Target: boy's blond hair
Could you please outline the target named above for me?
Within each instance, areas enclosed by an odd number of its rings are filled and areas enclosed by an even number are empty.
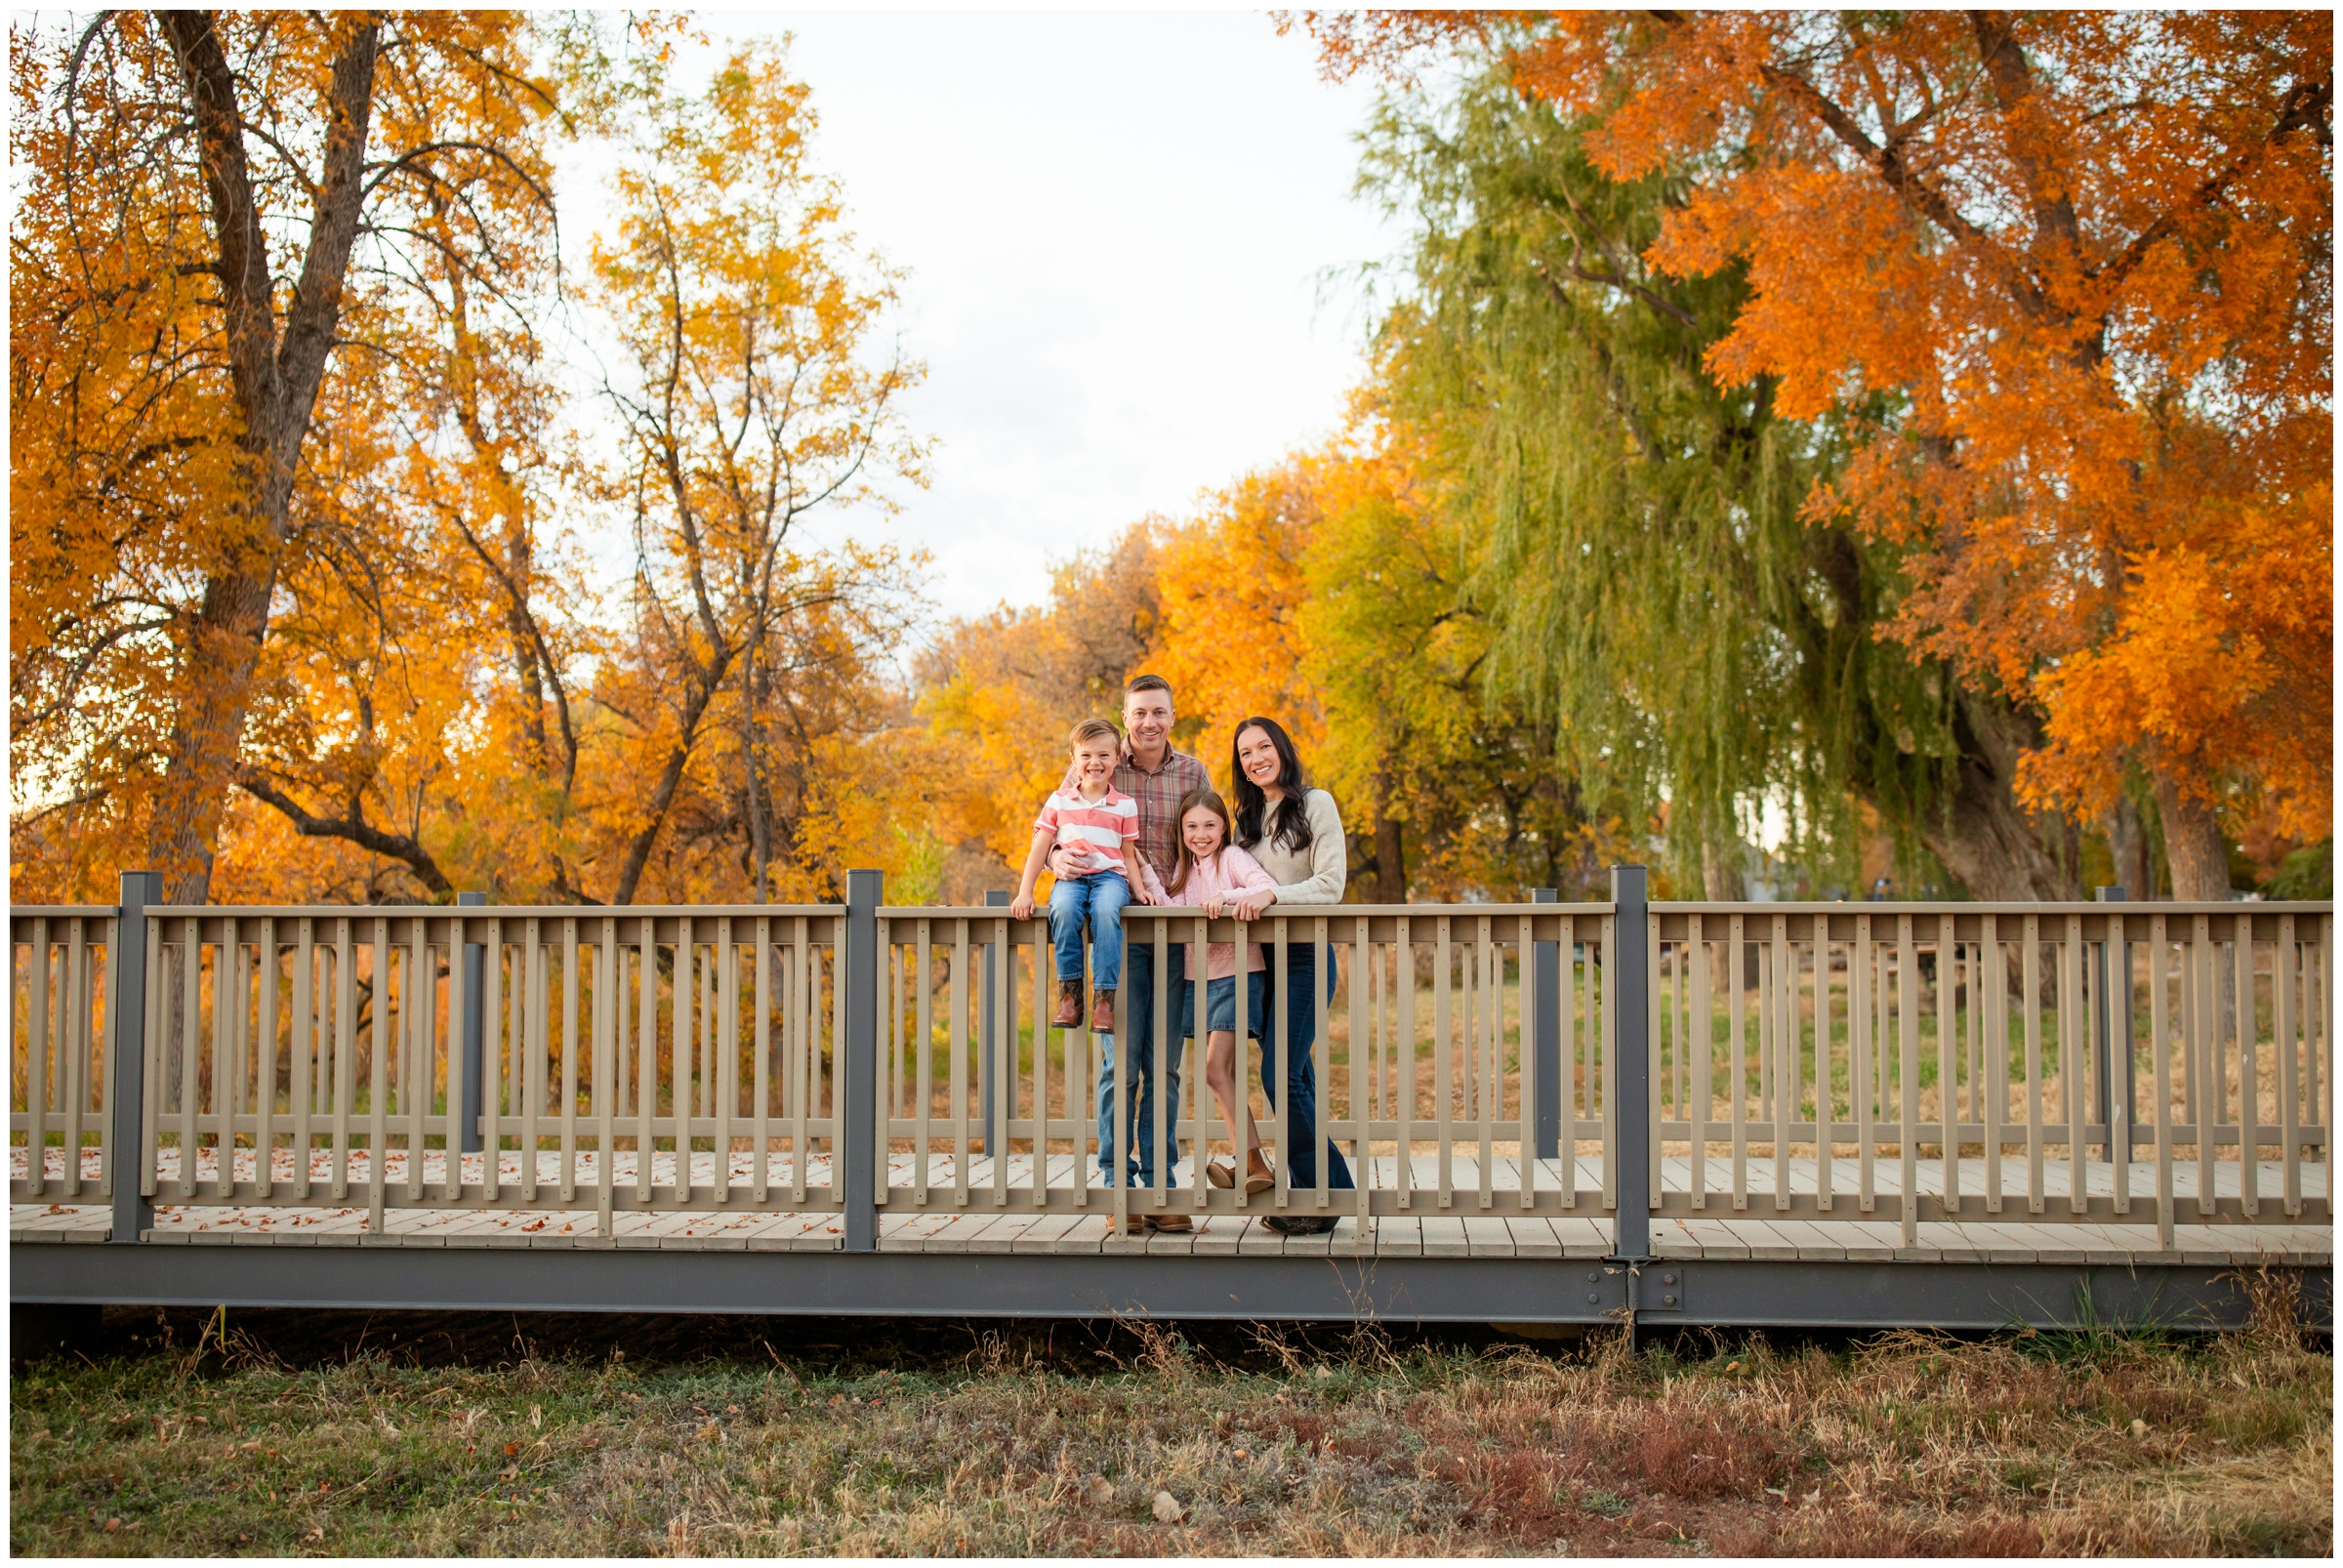
[[[1100,718],[1089,718],[1077,722],[1071,730],[1068,743],[1070,748],[1078,746],[1087,741],[1103,739],[1112,740],[1119,747],[1122,741],[1122,732],[1110,722]]]

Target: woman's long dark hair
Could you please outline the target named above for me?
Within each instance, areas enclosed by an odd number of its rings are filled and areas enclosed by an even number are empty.
[[[1294,852],[1308,848],[1312,842],[1304,799],[1310,787],[1292,739],[1275,720],[1258,716],[1246,719],[1236,728],[1232,742],[1233,792],[1236,799],[1235,838],[1240,846],[1250,849],[1265,837],[1279,846]],[[1257,727],[1267,735],[1279,762],[1278,782],[1284,796],[1272,819],[1264,823],[1265,793],[1247,776],[1236,753],[1246,730]]]

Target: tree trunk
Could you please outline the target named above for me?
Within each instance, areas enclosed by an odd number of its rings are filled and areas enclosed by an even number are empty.
[[[1704,898],[1715,902],[1740,902],[1747,895],[1733,850],[1738,845],[1723,846],[1706,837],[1702,842],[1701,860]]]
[[[1404,861],[1403,822],[1387,814],[1377,817],[1375,843],[1377,902],[1403,904],[1406,900],[1406,883]]]
[[[2038,722],[2006,707],[1964,691],[1956,700],[1953,730],[1959,750],[1952,794],[1942,809],[1929,811],[1914,825],[1923,843],[1977,899],[1988,901],[2075,900],[2082,896],[2077,879],[2045,848],[2036,827],[2016,801],[2011,785],[2019,756],[2041,741]]]
[[[2175,900],[2228,900],[2232,895],[2227,854],[2214,809],[2209,802],[2190,792],[2169,768],[2158,768],[2153,779]]]
[[[2115,884],[2124,888],[2127,898],[2136,901],[2152,900],[2158,895],[2146,828],[2139,810],[2128,797],[2118,797],[2104,825],[2110,845]]]
[[[309,242],[279,340],[274,280],[249,168],[236,82],[208,13],[173,12],[163,18],[178,56],[202,156],[225,327],[225,348],[246,467],[244,495],[227,510],[212,541],[217,550],[187,643],[182,704],[148,831],[150,863],[164,876],[166,901],[186,904],[206,902],[220,826],[233,780],[285,538],[299,455],[338,328],[347,269],[357,232],[364,191],[363,165],[380,42],[379,22],[354,25],[333,64],[321,178],[314,189]]]

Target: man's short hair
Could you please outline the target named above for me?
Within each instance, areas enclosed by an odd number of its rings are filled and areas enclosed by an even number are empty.
[[[1165,693],[1168,702],[1172,700],[1172,692],[1170,682],[1164,678],[1151,674],[1142,674],[1129,681],[1125,689],[1126,700],[1143,691],[1159,690]]]

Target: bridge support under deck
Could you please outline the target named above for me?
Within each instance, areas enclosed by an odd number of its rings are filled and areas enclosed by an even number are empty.
[[[1627,1270],[1616,1260],[877,1253],[758,1253],[725,1250],[434,1249],[373,1245],[282,1247],[175,1246],[113,1247],[19,1241],[10,1247],[13,1303],[857,1315],[950,1318],[1041,1316],[1415,1322],[1619,1323],[1627,1309]],[[2207,1266],[1784,1261],[1660,1259],[1644,1262],[1636,1291],[1638,1327],[1872,1329],[1922,1325],[1953,1330],[2116,1326],[2200,1330],[2242,1325],[2251,1305],[2243,1269]],[[2332,1327],[2331,1269],[2283,1269],[2301,1282],[2304,1319]]]

